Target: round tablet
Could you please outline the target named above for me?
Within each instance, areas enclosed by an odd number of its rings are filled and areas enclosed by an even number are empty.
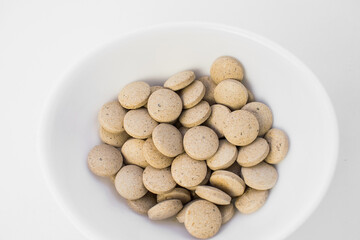
[[[154,168],[150,166],[147,166],[144,171],[143,176],[143,182],[145,187],[151,192],[157,194],[161,194],[166,193],[171,191],[175,188],[176,184],[171,174],[170,168],[158,169]]]
[[[153,130],[158,124],[155,120],[151,118],[146,108],[139,108],[141,109],[131,110],[127,112],[124,118],[124,127],[126,132],[131,136],[135,138],[143,139],[147,138],[151,136]]]
[[[245,167],[249,167],[257,165],[259,163],[265,159],[269,152],[269,145],[265,139],[260,137],[255,140],[255,141],[248,145],[240,148],[239,153],[237,158],[237,162],[242,166]]]
[[[213,170],[224,169],[225,169],[229,167],[235,162],[237,155],[238,152],[236,146],[230,143],[225,139],[223,139],[219,141],[219,146],[217,152],[210,158],[206,160],[207,162],[208,167]]]
[[[265,162],[262,162],[252,167],[243,167],[241,170],[242,175],[246,184],[248,186],[257,190],[267,190],[273,188],[276,183],[278,178],[278,174],[277,171],[274,166],[270,165]]]
[[[219,209],[221,213],[222,219],[222,224],[224,224],[231,220],[231,219],[234,215],[235,211],[235,208],[233,204],[231,203],[228,205],[223,205],[219,206]]]
[[[249,144],[255,140],[258,135],[259,127],[258,121],[255,116],[251,113],[247,111],[241,110],[237,110],[227,115],[225,122],[224,129],[224,134],[226,139],[231,143],[238,146],[245,146]]]
[[[143,176],[143,169],[135,165],[127,165],[120,169],[115,178],[115,187],[117,191],[120,195],[126,199],[130,200],[134,200],[139,199],[145,195],[148,191],[145,187],[142,180]]]
[[[165,87],[173,90],[176,91],[181,89],[184,88],[192,83],[195,79],[195,73],[192,71],[183,71],[173,75],[167,80],[165,81],[164,86]]]
[[[205,126],[197,126],[188,130],[185,135],[183,140],[185,152],[192,158],[199,160],[205,160],[212,157],[216,153],[218,149],[219,144],[219,140],[215,132],[211,129]]]
[[[160,124],[154,129],[152,137],[154,144],[159,151],[161,153],[166,156],[170,157],[174,157],[184,152],[184,150],[182,140],[183,139],[182,135],[178,129],[172,125],[162,123],[164,124]]]
[[[96,175],[105,177],[109,177],[117,173],[122,166],[123,162],[123,158],[120,152],[120,151],[113,147],[105,144],[101,144],[96,146],[91,149],[88,155],[88,166],[91,171]]]
[[[98,117],[99,122],[101,127],[102,127],[107,131],[111,133],[117,134],[122,132],[124,131],[123,122],[126,111],[120,104],[119,101],[113,101],[107,103],[103,105],[99,112]]]
[[[196,194],[200,197],[218,205],[226,205],[230,204],[231,200],[231,197],[226,193],[214,187],[208,186],[198,186],[195,191]]]
[[[120,147],[131,137],[124,131],[117,134],[111,133],[105,130],[104,128],[100,127],[99,133],[100,137],[101,140],[105,143],[115,147]]]
[[[187,190],[183,188],[176,188],[171,191],[167,193],[157,195],[157,202],[160,202],[171,199],[178,199],[183,203],[181,204],[185,204],[191,200],[190,192]]]
[[[177,219],[179,223],[184,223],[185,219],[185,215],[186,211],[192,203],[196,202],[197,201],[199,200],[197,199],[194,200],[186,204],[176,216],[176,220]]]
[[[197,238],[204,239],[209,238],[213,236],[218,232],[220,228],[222,223],[222,219],[220,211],[216,205],[210,202],[203,200],[198,200],[190,205],[187,209],[185,213],[185,217],[184,224],[187,231],[193,236]]]
[[[146,215],[147,215],[148,210],[157,204],[156,197],[153,193],[149,192],[142,197],[142,198],[135,200],[127,200],[127,203],[130,208],[139,214]]]
[[[241,172],[241,168],[239,164],[236,162],[234,162],[230,167],[225,169],[227,171],[233,172],[235,174],[239,176],[240,176]]]
[[[232,57],[228,56],[224,56],[217,58],[213,63],[210,69],[210,75],[212,79],[213,79],[215,83],[219,83],[224,80],[232,78],[233,79],[242,80],[244,76],[244,71],[242,66],[240,62],[236,59]]]
[[[228,79],[223,81],[217,85],[214,91],[214,96],[216,103],[219,103],[224,105],[232,109],[233,110],[237,110],[243,107],[246,103],[248,99],[248,94],[247,90],[242,83],[236,80],[232,79]]]
[[[145,142],[143,146],[143,155],[147,163],[152,167],[160,169],[165,168],[170,166],[173,160],[173,158],[172,157],[168,157],[159,152],[155,146],[153,142],[152,138],[148,138]]]
[[[240,196],[244,193],[246,185],[245,184],[243,180],[237,175],[231,172],[223,170],[218,170],[214,172],[213,172],[210,178],[210,181],[211,185],[223,191],[232,197]]]
[[[121,153],[122,153],[125,159],[125,163],[127,164],[131,164],[139,166],[143,168],[144,168],[149,165],[146,161],[144,156],[143,153],[143,146],[145,142],[144,140],[136,139],[132,138],[132,139],[127,140],[124,144],[121,149]]]
[[[276,164],[283,160],[287,154],[288,153],[289,145],[289,141],[287,136],[285,132],[279,129],[274,128],[269,130],[265,136],[265,138],[269,144],[270,148],[269,154],[268,155],[265,160],[267,162],[271,164]]]
[[[118,96],[118,99],[120,103],[124,108],[129,109],[136,109],[141,107],[145,105],[150,95],[150,86],[146,82],[138,81],[137,82],[133,82],[126,85],[120,92]]]
[[[200,102],[204,96],[205,94],[205,87],[201,81],[195,80],[195,81],[185,88],[180,91],[179,94],[180,98],[182,99],[183,107],[184,109],[188,109],[194,106]]]
[[[205,76],[201,77],[197,80],[203,83],[205,87],[205,94],[203,100],[207,101],[210,105],[214,104],[215,102],[214,94],[214,90],[216,86],[215,82],[209,77],[211,76]]]
[[[247,104],[241,109],[251,112],[257,118],[259,125],[259,131],[258,135],[261,136],[265,134],[271,127],[273,122],[273,117],[272,112],[268,106],[262,103],[258,102],[252,102]]]
[[[173,199],[169,200],[163,201],[157,204],[150,209],[149,208],[148,215],[149,219],[154,220],[163,220],[174,216],[181,210],[183,206],[180,200],[176,199]]]
[[[173,178],[177,184],[183,187],[190,187],[199,185],[205,178],[205,177],[207,173],[207,167],[205,162],[203,161],[198,161],[193,159],[186,154],[182,154],[177,157],[176,157],[172,163],[171,168],[171,173]]]
[[[178,94],[171,90],[167,89],[160,89],[152,93],[148,100],[147,108],[149,113],[152,118],[159,122],[172,122],[176,120],[180,115],[182,111],[183,106],[182,105],[182,101]]]
[[[235,207],[243,214],[249,214],[254,212],[261,208],[265,203],[268,196],[269,191],[267,190],[256,190],[248,187],[244,194],[239,197],[235,200]]]
[[[205,101],[201,101],[200,103],[189,109],[184,110],[181,114],[179,118],[180,123],[185,127],[189,127],[188,128],[196,126],[201,124],[205,122],[209,117],[211,113],[211,109],[209,104]]]
[[[211,106],[211,114],[204,124],[214,130],[218,136],[220,138],[224,137],[223,130],[225,122],[227,115],[228,114],[231,112],[229,108],[223,105],[219,104],[215,104]]]

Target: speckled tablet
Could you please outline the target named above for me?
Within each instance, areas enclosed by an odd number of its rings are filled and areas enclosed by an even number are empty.
[[[182,111],[183,106],[182,105],[182,101],[178,94],[173,91],[169,89],[159,89],[150,95],[148,100],[147,107],[149,113],[152,118],[158,122],[162,122],[169,123],[175,121],[180,115]]]
[[[98,117],[99,122],[101,126],[102,127],[107,131],[111,133],[117,134],[122,132],[124,131],[123,122],[126,111],[120,104],[118,100],[110,102],[109,102],[103,105],[99,112]]]
[[[118,96],[118,99],[120,103],[124,108],[129,109],[136,109],[141,107],[145,105],[149,97],[150,93],[150,86],[146,82],[138,81],[139,82],[134,82],[130,83],[123,88],[120,92]]]
[[[218,84],[214,90],[214,96],[216,103],[219,103],[224,105],[228,107],[233,110],[237,110],[243,107],[247,102],[248,98],[248,94],[247,90],[244,85],[240,82],[236,80],[232,79],[226,79]]]
[[[121,149],[121,153],[122,153],[125,159],[124,162],[127,164],[133,164],[141,167],[144,168],[149,165],[146,161],[146,160],[143,154],[143,146],[145,142],[144,140],[131,138],[127,140],[124,144]]]
[[[126,132],[131,136],[135,138],[142,139],[143,139],[147,138],[151,136],[153,129],[159,124],[153,119],[152,119],[148,112],[146,108],[139,108],[141,109],[131,110],[127,112],[124,118],[124,127]]]
[[[205,160],[211,157],[215,154],[217,150],[219,145],[219,141],[217,136],[215,132],[211,129],[205,126],[197,126],[188,130],[185,135],[183,141],[185,152],[191,157],[197,160]]]
[[[123,162],[123,158],[120,152],[120,151],[113,147],[105,144],[101,144],[92,148],[88,155],[88,166],[91,171],[98,176],[109,177],[117,173],[122,166]]]
[[[241,170],[242,175],[246,184],[247,185],[257,190],[267,190],[272,188],[276,184],[278,177],[278,175],[277,171],[274,166],[271,165],[265,162],[262,162],[252,167],[243,167]]]
[[[247,111],[242,110],[238,110],[228,114],[226,120],[225,119],[224,132],[225,138],[231,143],[238,146],[245,146],[249,144],[255,140],[258,135],[259,129],[259,125],[257,120],[255,116],[251,113]]]
[[[226,79],[233,79],[242,80],[244,76],[244,72],[243,68],[241,64],[238,60],[233,57],[227,56],[223,56],[218,58],[213,62],[213,63],[210,69],[210,75],[213,80],[217,84]]]
[[[240,148],[239,153],[237,157],[237,161],[241,166],[245,167],[249,167],[254,166],[264,160],[267,156],[269,152],[269,145],[265,139],[260,137],[255,140],[255,141],[248,145]]]
[[[143,183],[146,188],[151,192],[157,194],[161,194],[166,193],[171,191],[175,188],[176,184],[171,174],[170,168],[157,169],[150,166],[147,166],[144,171],[143,174]]]

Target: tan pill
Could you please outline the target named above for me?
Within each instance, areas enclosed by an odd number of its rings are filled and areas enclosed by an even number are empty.
[[[287,136],[285,132],[279,129],[272,128],[274,129],[271,129],[266,133],[265,138],[269,144],[270,148],[269,154],[268,155],[265,160],[267,162],[271,164],[276,164],[282,161],[286,156],[288,152],[289,146],[289,141]]]
[[[139,82],[133,82],[126,85],[120,92],[118,96],[118,99],[120,103],[124,108],[129,109],[136,109],[141,107],[145,105],[150,95],[150,85],[145,82],[137,81]]]
[[[101,144],[96,146],[91,149],[88,155],[88,159],[87,160],[89,169],[96,175],[104,177],[109,177],[117,173],[122,166],[123,162],[123,158],[120,152],[115,148],[111,146],[105,144]]]
[[[165,168],[170,166],[173,160],[173,158],[172,157],[168,157],[164,155],[160,152],[158,151],[153,142],[152,138],[148,138],[145,142],[143,146],[143,155],[147,163],[152,167],[160,169]]]
[[[171,174],[170,168],[158,169],[154,168],[150,166],[147,166],[144,171],[143,176],[143,182],[145,187],[151,192],[157,194],[161,194],[166,193],[171,191],[175,188],[176,184]]]
[[[154,206],[150,209],[149,208],[148,215],[149,219],[154,220],[163,220],[174,216],[181,210],[183,206],[180,200],[176,199],[170,199],[172,200],[167,200],[159,203]]]
[[[244,182],[239,176],[234,173],[228,171],[222,170],[218,170],[214,172],[213,172],[210,178],[210,181],[211,185],[223,191],[232,197],[240,196],[244,193],[245,189],[246,186]]]
[[[208,186],[198,186],[195,191],[196,194],[200,197],[218,205],[226,205],[230,204],[231,200],[231,197],[226,193],[214,187]]]
[[[99,134],[102,141],[107,144],[116,147],[120,147],[131,137],[124,131],[117,134],[111,133],[106,131],[104,128],[100,127]]]
[[[181,133],[183,137],[185,134],[189,129],[189,128],[184,127],[180,127],[179,130]]]
[[[241,166],[236,162],[234,162],[230,167],[225,169],[227,171],[233,172],[235,174],[239,176],[240,176],[241,172]]]
[[[214,91],[214,96],[216,103],[219,103],[224,105],[228,107],[233,110],[237,110],[243,107],[247,102],[248,98],[248,94],[247,90],[244,85],[240,82],[236,80],[232,79],[228,79],[219,83],[216,87]]]
[[[218,136],[220,138],[224,137],[223,130],[225,124],[225,120],[228,114],[231,112],[229,108],[223,105],[219,104],[215,104],[211,106],[211,114],[204,124],[214,130]]]
[[[191,84],[195,79],[195,73],[192,71],[183,71],[173,75],[164,83],[164,87],[171,89],[174,91],[176,91],[184,88]]]
[[[173,178],[177,184],[181,186],[186,188],[199,185],[205,178],[205,177],[207,173],[207,167],[205,162],[203,161],[198,161],[193,159],[186,154],[182,154],[177,157],[174,160],[171,166],[171,173]]]
[[[178,129],[172,125],[162,123],[157,126],[154,130],[152,136],[153,141],[155,145],[159,152],[166,156],[170,157],[174,157],[184,152],[183,143],[183,139],[182,135]]]
[[[242,80],[244,76],[244,71],[242,66],[240,62],[236,59],[232,57],[228,56],[223,56],[218,58],[213,62],[213,63],[210,70],[210,75],[213,80],[217,84],[226,79],[233,79]]]
[[[210,105],[214,104],[215,102],[214,94],[214,90],[216,86],[215,82],[209,77],[211,76],[202,76],[204,77],[200,77],[198,80],[204,84],[205,88],[205,94],[203,100],[207,101]]]
[[[265,159],[269,152],[269,145],[265,139],[260,137],[255,140],[255,141],[248,145],[240,148],[239,153],[237,158],[237,162],[242,166],[245,167],[249,167],[257,165],[259,163]]]
[[[143,183],[143,169],[135,165],[127,165],[120,169],[115,178],[115,187],[117,191],[120,195],[126,199],[130,200],[134,200],[139,199],[145,195],[148,191],[145,187]]]
[[[217,152],[210,158],[206,160],[207,162],[208,167],[213,170],[224,169],[228,168],[229,167],[235,162],[237,155],[238,152],[236,146],[235,146],[227,141],[226,139],[223,139],[219,141],[219,146]]]
[[[159,124],[153,119],[151,117],[148,113],[147,109],[143,108],[139,108],[141,109],[132,110],[128,111],[125,116],[124,121],[124,127],[126,132],[131,136],[135,138],[142,139],[144,139],[150,137],[154,128]]]
[[[197,199],[194,200],[186,204],[176,216],[176,220],[177,219],[179,223],[184,223],[185,219],[185,214],[187,210],[190,206],[193,203],[199,200]]]
[[[239,197],[235,200],[235,207],[243,214],[249,214],[254,212],[261,208],[265,203],[268,196],[269,191],[267,190],[256,190],[248,187],[244,194]]]
[[[226,139],[231,143],[238,146],[245,146],[249,144],[255,140],[258,135],[259,127],[258,121],[255,116],[251,113],[247,111],[242,110],[238,110],[228,114],[228,115],[225,121],[224,130],[224,134]]]
[[[182,105],[182,101],[178,95],[178,94],[171,90],[167,89],[160,89],[151,94],[148,100],[147,108],[149,113],[152,118],[158,122],[167,122],[167,123],[175,121],[180,115],[182,111],[183,106]]]
[[[271,165],[264,162],[262,162],[252,167],[243,167],[241,170],[242,175],[246,184],[248,186],[257,190],[267,190],[273,188],[276,183],[278,178],[278,174],[277,171],[274,166]]]
[[[242,108],[242,109],[250,112],[254,114],[254,115],[257,119],[259,124],[259,131],[258,135],[261,136],[265,134],[271,127],[273,122],[273,117],[272,112],[269,107],[262,103],[258,102],[252,102],[247,104]]]
[[[235,211],[235,208],[233,204],[231,203],[228,205],[222,205],[218,207],[221,213],[222,219],[222,225],[226,223],[231,220],[234,215]]]
[[[205,101],[201,101],[200,103],[189,109],[184,110],[181,114],[179,118],[180,123],[185,127],[189,128],[200,125],[201,124],[205,122],[209,117],[211,113],[211,108],[209,104]]]
[[[147,163],[143,154],[143,146],[145,142],[144,140],[131,138],[133,139],[131,139],[127,140],[124,144],[121,149],[121,153],[122,153],[125,159],[125,163],[127,164],[131,164],[139,166],[143,168],[147,167],[149,164]]]
[[[195,80],[195,81],[190,84],[190,85],[183,89],[179,92],[179,95],[182,100],[184,109],[188,109],[194,106],[200,102],[204,96],[205,94],[205,87],[201,81]]]
[[[157,195],[157,202],[160,202],[171,199],[178,199],[183,203],[181,204],[185,204],[191,200],[190,192],[187,190],[183,188],[176,188],[171,191],[167,193]]]
[[[212,157],[217,151],[219,145],[219,141],[217,136],[215,132],[211,129],[205,126],[197,126],[188,130],[185,135],[183,140],[185,152],[192,158],[198,160],[205,160]]]
[[[98,117],[99,122],[101,126],[102,127],[108,132],[116,134],[118,134],[124,131],[123,122],[126,111],[120,104],[119,101],[113,101],[103,105],[99,112]]]
[[[185,213],[185,219],[184,224],[187,231],[193,236],[197,238],[204,239],[209,238],[213,236],[218,232],[220,228],[222,223],[222,219],[220,211],[216,205],[210,202],[203,200],[198,200],[189,206]]]
[[[146,195],[139,199],[135,200],[127,200],[127,203],[130,208],[139,214],[146,215],[147,215],[148,210],[157,204],[156,197],[153,193],[149,192]]]

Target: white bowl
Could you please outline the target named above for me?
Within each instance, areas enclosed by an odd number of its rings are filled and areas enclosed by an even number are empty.
[[[94,176],[87,168],[87,154],[92,147],[99,143],[97,113],[103,103],[115,99],[120,89],[127,83],[137,80],[145,80],[151,83],[162,83],[172,74],[185,69],[193,69],[198,76],[208,74],[211,63],[219,56],[230,55],[239,59],[245,67],[247,84],[251,87],[257,100],[265,102],[271,107],[274,117],[274,126],[286,130],[290,140],[290,148],[286,159],[278,165],[279,179],[263,208],[254,214],[248,215],[236,214],[232,220],[224,226],[214,239],[278,240],[286,237],[303,223],[319,204],[330,183],[336,163],[338,146],[338,133],[336,119],[332,106],[326,93],[314,74],[292,54],[268,40],[247,31],[211,24],[189,23],[178,23],[154,27],[135,32],[115,40],[85,58],[63,77],[51,95],[46,107],[40,129],[39,144],[40,162],[51,190],[58,202],[78,229],[91,239],[189,239],[190,235],[186,231],[184,226],[173,221],[152,222],[145,217],[136,214],[128,208],[125,201],[119,197],[108,179],[104,179]]]

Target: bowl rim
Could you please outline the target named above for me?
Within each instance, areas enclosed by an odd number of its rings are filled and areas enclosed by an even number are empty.
[[[81,56],[62,73],[55,81],[44,103],[37,129],[36,143],[37,147],[37,157],[40,168],[48,189],[62,211],[79,232],[80,232],[87,238],[92,239],[96,239],[94,232],[89,230],[67,207],[64,199],[61,194],[57,189],[56,184],[49,173],[50,165],[48,159],[49,154],[47,154],[45,137],[48,124],[49,115],[51,108],[56,102],[58,89],[64,89],[70,82],[69,78],[77,68],[89,59],[95,56],[112,45],[130,36],[145,34],[155,30],[165,30],[171,28],[200,29],[198,28],[225,32],[248,38],[255,42],[264,46],[279,54],[285,59],[307,73],[313,78],[318,81],[313,81],[319,90],[323,92],[324,100],[328,105],[330,118],[328,123],[332,127],[333,145],[334,147],[332,157],[328,163],[332,165],[324,179],[324,184],[317,195],[307,207],[305,211],[284,230],[273,239],[284,239],[297,230],[314,212],[320,204],[328,190],[334,176],[338,159],[339,145],[339,133],[338,122],[332,102],[324,87],[317,76],[313,72],[310,68],[305,65],[302,61],[291,52],[269,39],[251,31],[236,27],[212,22],[190,21],[179,21],[177,22],[171,22],[153,25],[146,27],[138,28],[119,35],[93,48],[92,50]]]

